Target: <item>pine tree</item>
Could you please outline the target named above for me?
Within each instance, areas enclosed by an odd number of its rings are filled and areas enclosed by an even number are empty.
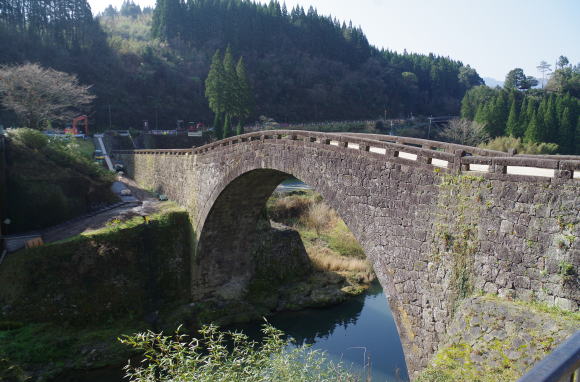
[[[547,109],[547,100],[545,96],[540,103],[536,113],[537,124],[538,134],[538,140],[541,142],[547,142],[547,135],[545,121],[545,117]]]
[[[228,46],[225,53],[223,61],[223,85],[224,111],[230,123],[231,123],[231,118],[237,115],[238,92],[239,94],[238,85],[238,81],[232,52],[230,46]]]
[[[254,105],[254,100],[249,83],[246,72],[244,62],[241,56],[236,66],[237,88],[237,116],[239,119],[239,123],[243,125],[245,119],[251,115]]]
[[[516,137],[523,137],[527,128],[529,122],[528,117],[529,113],[528,112],[529,105],[530,103],[528,97],[524,97],[522,103],[520,110],[520,112],[518,122],[518,128],[517,132]]]
[[[571,108],[566,106],[563,111],[560,124],[560,140],[559,145],[562,152],[566,154],[570,154],[574,152],[575,146],[576,127],[574,121]]]
[[[474,121],[483,124],[487,123],[487,115],[486,104],[480,104],[478,107],[474,117]]]
[[[244,134],[244,127],[242,123],[243,122],[239,122],[236,129],[236,135],[240,135]]]
[[[214,54],[208,75],[205,84],[206,85],[205,94],[209,104],[210,109],[214,112],[215,116],[214,126],[214,130],[218,139],[223,138],[223,134],[220,133],[221,127],[221,115],[226,111],[225,88],[224,79],[225,75],[220,52],[218,49]]]
[[[519,117],[516,104],[516,100],[514,99],[511,104],[510,110],[507,122],[506,130],[506,134],[513,137],[518,137],[519,130],[518,126],[518,119]]]
[[[546,111],[544,117],[544,122],[546,134],[545,138],[544,138],[546,142],[553,142],[555,143],[559,141],[558,134],[558,123],[557,118],[555,101],[554,96],[550,96],[547,105]]]
[[[153,13],[152,25],[151,30],[153,37],[163,40],[170,40],[179,36],[185,11],[183,4],[180,0],[157,0],[157,4]]]
[[[222,139],[224,139],[229,137],[232,135],[231,128],[231,118],[229,114],[226,114],[225,116],[225,120],[223,130],[223,135]]]
[[[505,134],[507,121],[509,112],[507,100],[507,95],[505,91],[501,91],[495,98],[494,102],[490,106],[489,124],[488,131],[491,137],[495,137],[500,136]]]
[[[532,117],[531,117],[524,135],[524,141],[529,143],[538,142],[540,141],[539,137],[538,124],[537,118],[535,112],[532,112]]]

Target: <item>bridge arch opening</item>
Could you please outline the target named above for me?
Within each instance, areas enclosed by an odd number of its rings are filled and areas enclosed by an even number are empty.
[[[220,299],[237,299],[246,297],[256,274],[257,267],[255,253],[262,243],[264,230],[269,228],[272,221],[285,224],[284,219],[278,219],[267,212],[266,206],[279,185],[285,181],[299,178],[288,172],[264,168],[248,171],[236,176],[226,177],[224,184],[217,186],[209,200],[212,204],[200,225],[192,283],[192,293],[195,299],[215,298]],[[347,214],[347,219],[343,219],[341,212],[345,212],[347,207],[341,206],[335,190],[320,185],[312,190],[319,194],[324,202],[331,210],[344,226],[345,233],[352,236],[363,256],[366,260],[366,250],[357,236],[350,228],[348,218],[355,215]],[[318,253],[318,261],[324,261],[324,253]],[[310,262],[307,265],[317,267],[316,271],[322,273],[320,268]],[[371,273],[374,264],[369,260]],[[385,299],[386,307],[390,302]],[[310,261],[317,260],[309,256]],[[306,247],[301,249],[306,253]],[[380,362],[379,358],[373,362]]]

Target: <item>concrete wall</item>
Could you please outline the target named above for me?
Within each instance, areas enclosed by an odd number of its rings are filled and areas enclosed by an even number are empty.
[[[578,308],[580,294],[577,287],[580,264],[580,186],[569,171],[553,181],[493,173],[486,177],[457,174],[462,164],[450,154],[432,151],[430,155],[448,159],[448,169],[433,168],[431,160],[418,151],[416,160],[378,154],[361,145],[356,151],[344,145],[320,144],[309,138],[303,140],[285,139],[265,139],[213,144],[210,150],[200,149],[183,154],[176,151],[133,154],[120,154],[131,176],[143,186],[166,194],[190,212],[198,241],[192,281],[192,298],[212,297],[222,289],[235,287],[242,294],[255,269],[249,254],[259,214],[276,185],[289,176],[294,176],[312,186],[343,219],[365,250],[385,291],[399,330],[410,374],[423,368],[437,349],[462,299],[479,291],[525,300],[535,299],[573,310]],[[490,161],[492,172],[502,165]]]

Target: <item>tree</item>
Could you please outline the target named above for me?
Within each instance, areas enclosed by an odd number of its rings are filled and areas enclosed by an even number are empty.
[[[506,128],[506,134],[509,136],[514,137],[518,137],[519,130],[518,127],[518,112],[515,98],[511,104],[508,118]]]
[[[120,9],[120,13],[122,16],[135,18],[139,16],[142,12],[140,7],[137,3],[136,5],[133,0],[124,0],[122,4]]]
[[[459,83],[465,87],[465,89],[469,89],[475,86],[479,86],[484,85],[484,80],[477,74],[476,70],[467,65],[459,69],[458,77]]]
[[[225,104],[226,102],[225,97],[224,70],[221,55],[218,49],[214,54],[208,75],[208,76],[205,82],[205,94],[209,104],[210,109],[214,112],[215,116],[214,121],[214,131],[218,139],[224,138],[223,136],[220,123],[222,114],[225,112]]]
[[[504,88],[509,89],[520,89],[522,83],[525,83],[526,79],[523,69],[519,68],[515,68],[509,72],[506,76],[504,83]]]
[[[26,64],[18,66],[0,66],[0,93],[2,104],[5,108],[12,110],[27,127],[39,129],[49,122],[54,121],[68,121],[82,112],[87,111],[95,97],[89,91],[92,86],[80,85],[75,75],[44,68],[36,64]]]
[[[447,141],[464,145],[472,146],[476,146],[486,141],[489,137],[485,129],[485,125],[474,121],[470,121],[466,119],[454,119],[449,122],[449,126],[442,131],[441,136]]]
[[[223,72],[223,77],[222,84],[223,82],[224,112],[226,115],[226,119],[231,125],[231,118],[238,115],[239,91],[238,81],[232,51],[230,46],[228,46],[224,55],[223,64],[224,71]]]
[[[549,64],[545,61],[541,61],[539,65],[536,67],[542,74],[542,89],[544,88],[545,78],[545,73],[551,71],[551,65]]]
[[[522,68],[516,68],[507,73],[504,84],[504,88],[508,89],[527,90],[537,85],[538,81],[534,77],[530,76],[526,76]]]
[[[558,124],[556,110],[556,106],[554,96],[550,96],[548,100],[547,105],[544,116],[545,138],[546,142],[558,142]]]
[[[109,6],[103,11],[102,15],[105,17],[115,17],[119,14],[117,10],[113,5],[109,4]]]
[[[535,112],[533,112],[532,116],[529,122],[524,135],[524,142],[528,143],[535,142],[539,142],[540,140],[540,133],[539,131],[537,117]]]
[[[560,68],[561,70],[569,64],[569,62],[568,58],[562,55],[558,58],[558,60],[556,65],[556,69]]]
[[[221,138],[224,139],[231,136],[232,135],[231,126],[231,117],[228,113],[227,115],[226,113],[225,118],[223,130],[223,133]]]
[[[560,140],[559,145],[563,152],[570,154],[574,152],[575,144],[576,126],[572,111],[570,107],[566,106],[563,111],[561,119],[560,128]]]
[[[245,119],[249,117],[253,110],[254,104],[254,100],[247,76],[245,67],[243,57],[240,57],[236,66],[237,88],[237,107],[236,114],[239,119],[239,125],[243,125]],[[242,130],[243,133],[243,127]]]
[[[465,93],[461,103],[461,117],[472,120],[474,119],[476,115],[479,108],[493,98],[496,94],[496,90],[486,86],[476,86]]]

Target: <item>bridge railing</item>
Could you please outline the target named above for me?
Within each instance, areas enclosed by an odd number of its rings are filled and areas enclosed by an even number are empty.
[[[534,366],[531,370],[518,380],[518,382],[556,382],[565,381],[576,382],[580,380],[580,331],[578,331]]]
[[[244,134],[218,141],[202,146],[189,149],[119,151],[115,153],[127,153],[161,155],[202,155],[226,147],[254,141],[277,141],[284,140],[299,141],[333,147],[339,150],[349,149],[361,151],[367,155],[372,155],[378,158],[387,158],[392,162],[406,164],[413,163],[418,166],[430,168],[439,168],[439,171],[454,173],[475,173],[494,178],[512,178],[516,180],[551,181],[564,181],[570,179],[580,179],[580,157],[570,156],[512,156],[503,152],[414,138],[386,136],[382,135],[347,133],[343,134],[315,132],[296,130],[275,130],[273,131],[263,131]]]
[[[467,153],[472,155],[489,156],[509,156],[509,154],[501,151],[491,150],[457,144],[449,143],[418,138],[394,136],[377,134],[351,133],[338,133],[338,134],[358,137],[377,140],[387,142],[396,143],[404,145],[410,145],[432,150],[441,150],[452,153],[456,150],[463,150]]]

